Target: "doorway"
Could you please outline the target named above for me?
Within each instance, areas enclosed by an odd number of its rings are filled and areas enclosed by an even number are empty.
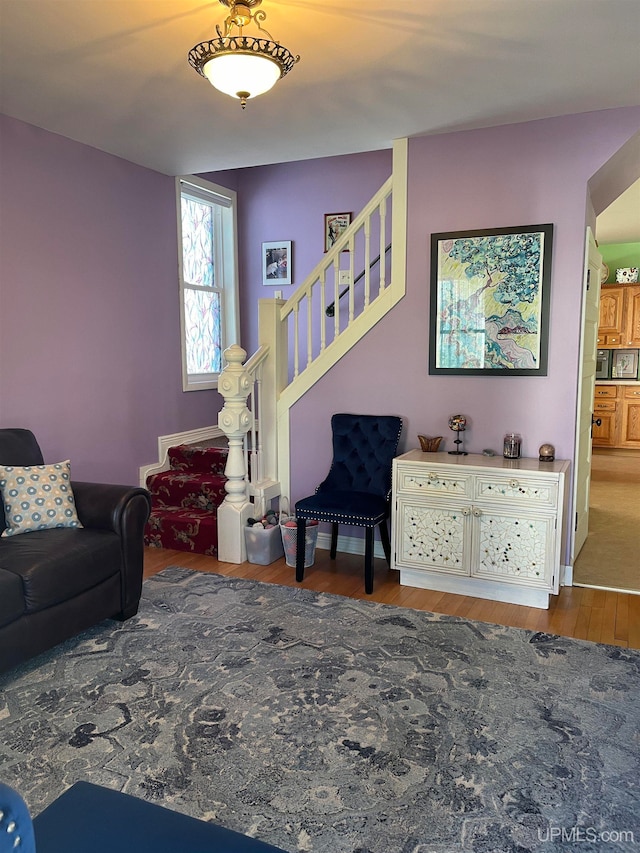
[[[582,548],[574,559],[573,585],[640,593],[640,449],[593,448],[590,465],[590,481],[587,492],[588,510],[588,532]],[[640,179],[598,216],[596,222],[596,236],[606,263],[610,254],[629,252],[640,261]],[[608,281],[615,281],[615,266],[609,273]]]
[[[595,448],[592,455],[589,518],[589,532],[584,545],[574,564],[573,585],[640,593],[640,450]]]

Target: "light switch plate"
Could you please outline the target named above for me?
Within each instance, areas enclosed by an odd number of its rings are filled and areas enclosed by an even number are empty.
[[[347,286],[351,284],[351,274],[349,270],[339,270],[339,284],[342,286]]]

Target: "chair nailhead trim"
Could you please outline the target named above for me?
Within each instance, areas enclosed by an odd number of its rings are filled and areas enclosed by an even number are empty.
[[[303,518],[311,518],[324,521],[335,521],[335,523],[349,523],[361,526],[372,526],[384,520],[386,516],[382,515],[374,517],[355,516],[339,513],[327,513],[321,510],[297,510],[298,515]]]

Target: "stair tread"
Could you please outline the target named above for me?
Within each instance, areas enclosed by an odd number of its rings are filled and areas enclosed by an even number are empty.
[[[151,474],[147,478],[147,485],[157,483],[164,483],[205,484],[203,485],[224,483],[227,479],[224,475],[213,472],[197,472],[177,471],[172,469]]]
[[[207,447],[196,447],[192,445],[178,445],[168,449],[168,456],[170,464],[172,470],[208,473],[218,473],[223,474],[228,454],[228,447],[211,446]]]
[[[207,520],[211,518],[216,518],[217,507],[212,510],[188,507],[170,506],[157,506],[150,512],[150,517],[161,515],[166,516],[174,515],[182,517],[191,516]]]
[[[154,509],[145,528],[144,542],[148,547],[166,548],[208,555],[217,557],[217,519],[216,512],[188,509],[176,507]]]
[[[188,474],[169,471],[150,475],[147,479],[147,487],[151,494],[153,507],[162,507],[171,506],[207,510],[211,511],[223,502],[226,494],[225,487],[226,478],[211,474]]]

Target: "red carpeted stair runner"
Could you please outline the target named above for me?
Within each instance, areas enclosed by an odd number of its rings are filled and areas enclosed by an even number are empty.
[[[170,470],[150,475],[147,479],[147,485],[152,497],[152,512],[145,531],[145,544],[152,547],[175,549],[217,556],[217,508],[225,498],[224,473],[228,451],[228,447],[198,447],[191,445],[180,445],[169,449]]]

